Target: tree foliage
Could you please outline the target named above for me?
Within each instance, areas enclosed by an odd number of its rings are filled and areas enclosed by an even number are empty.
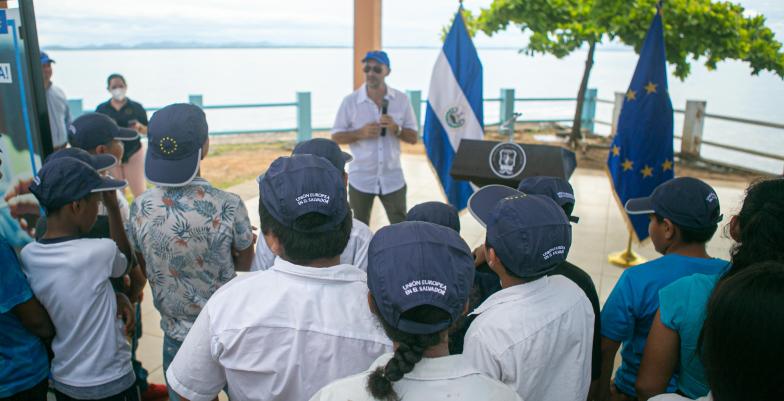
[[[495,0],[488,9],[483,9],[477,18],[470,18],[476,27],[489,35],[505,29],[511,25],[531,34],[528,45],[521,50],[527,54],[546,53],[561,58],[591,42],[600,43],[604,39],[616,39],[639,50],[659,0]],[[784,56],[781,43],[776,40],[773,33],[765,24],[765,16],[746,16],[742,6],[728,2],[705,0],[669,0],[664,2],[663,13],[667,59],[675,68],[674,75],[683,80],[690,74],[690,62],[703,59],[707,69],[714,69],[719,61],[731,59],[746,61],[755,75],[764,70],[772,72],[784,78]]]

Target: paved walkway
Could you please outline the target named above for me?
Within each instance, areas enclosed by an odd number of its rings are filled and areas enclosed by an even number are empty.
[[[580,223],[573,225],[573,242],[568,259],[591,275],[599,293],[601,303],[605,301],[623,270],[607,262],[607,254],[625,249],[628,239],[627,230],[620,211],[611,193],[609,181],[604,172],[577,168],[570,181],[574,188],[577,201],[574,214],[580,217]],[[443,194],[425,156],[404,154],[402,162],[408,187],[408,207],[427,201],[444,201]],[[143,305],[144,336],[140,342],[139,358],[150,372],[150,380],[157,383],[164,382],[161,366],[162,354],[162,333],[159,326],[159,315],[152,304],[152,299],[148,286]],[[741,184],[717,181],[708,181],[718,193],[725,218],[722,224],[727,223],[730,216],[739,209],[745,187]],[[461,214],[461,235],[472,248],[484,242],[484,230],[468,212]],[[230,190],[240,194],[245,200],[253,225],[258,227],[258,200],[256,182],[241,184]],[[709,253],[716,257],[728,258],[731,241],[724,235],[723,224],[709,245]],[[374,231],[388,223],[381,204],[376,199],[371,218],[370,226]],[[634,250],[650,260],[658,255],[649,242],[641,246],[635,245]]]

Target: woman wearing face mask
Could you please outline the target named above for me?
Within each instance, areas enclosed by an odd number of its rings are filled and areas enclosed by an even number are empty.
[[[141,104],[130,99],[126,95],[127,85],[124,77],[119,74],[111,74],[107,79],[107,89],[111,95],[111,99],[101,104],[96,108],[96,112],[108,115],[121,127],[126,127],[134,129],[142,135],[146,134],[148,121],[147,114],[144,108]],[[111,173],[116,179],[126,179],[134,196],[141,194],[146,188],[144,173],[144,153],[140,139],[123,143],[125,147],[121,163]]]

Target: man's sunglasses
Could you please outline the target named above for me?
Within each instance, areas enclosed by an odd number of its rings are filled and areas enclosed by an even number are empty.
[[[365,66],[363,69],[364,73],[368,73],[372,70],[373,72],[377,74],[381,74],[383,72],[383,68],[382,67],[377,65],[378,66]]]

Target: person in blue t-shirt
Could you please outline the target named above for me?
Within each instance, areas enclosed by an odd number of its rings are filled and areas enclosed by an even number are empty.
[[[656,250],[664,256],[627,270],[622,274],[607,300],[601,313],[601,324],[602,374],[599,380],[599,400],[632,400],[636,398],[636,378],[645,344],[653,319],[659,307],[659,290],[678,279],[695,273],[716,274],[723,272],[728,266],[728,261],[709,257],[705,246],[715,233],[722,218],[718,197],[709,185],[695,178],[681,177],[660,184],[649,197],[630,199],[624,207],[629,214],[646,214],[650,216],[649,234]],[[621,346],[622,362],[611,383],[610,379],[616,354]],[[675,381],[670,379],[669,390],[675,390]]]
[[[46,311],[34,296],[25,276],[22,272],[16,253],[4,238],[0,237],[0,400],[29,401],[45,401],[48,387],[49,362],[46,349],[42,341],[51,339],[54,335],[54,328]]]

